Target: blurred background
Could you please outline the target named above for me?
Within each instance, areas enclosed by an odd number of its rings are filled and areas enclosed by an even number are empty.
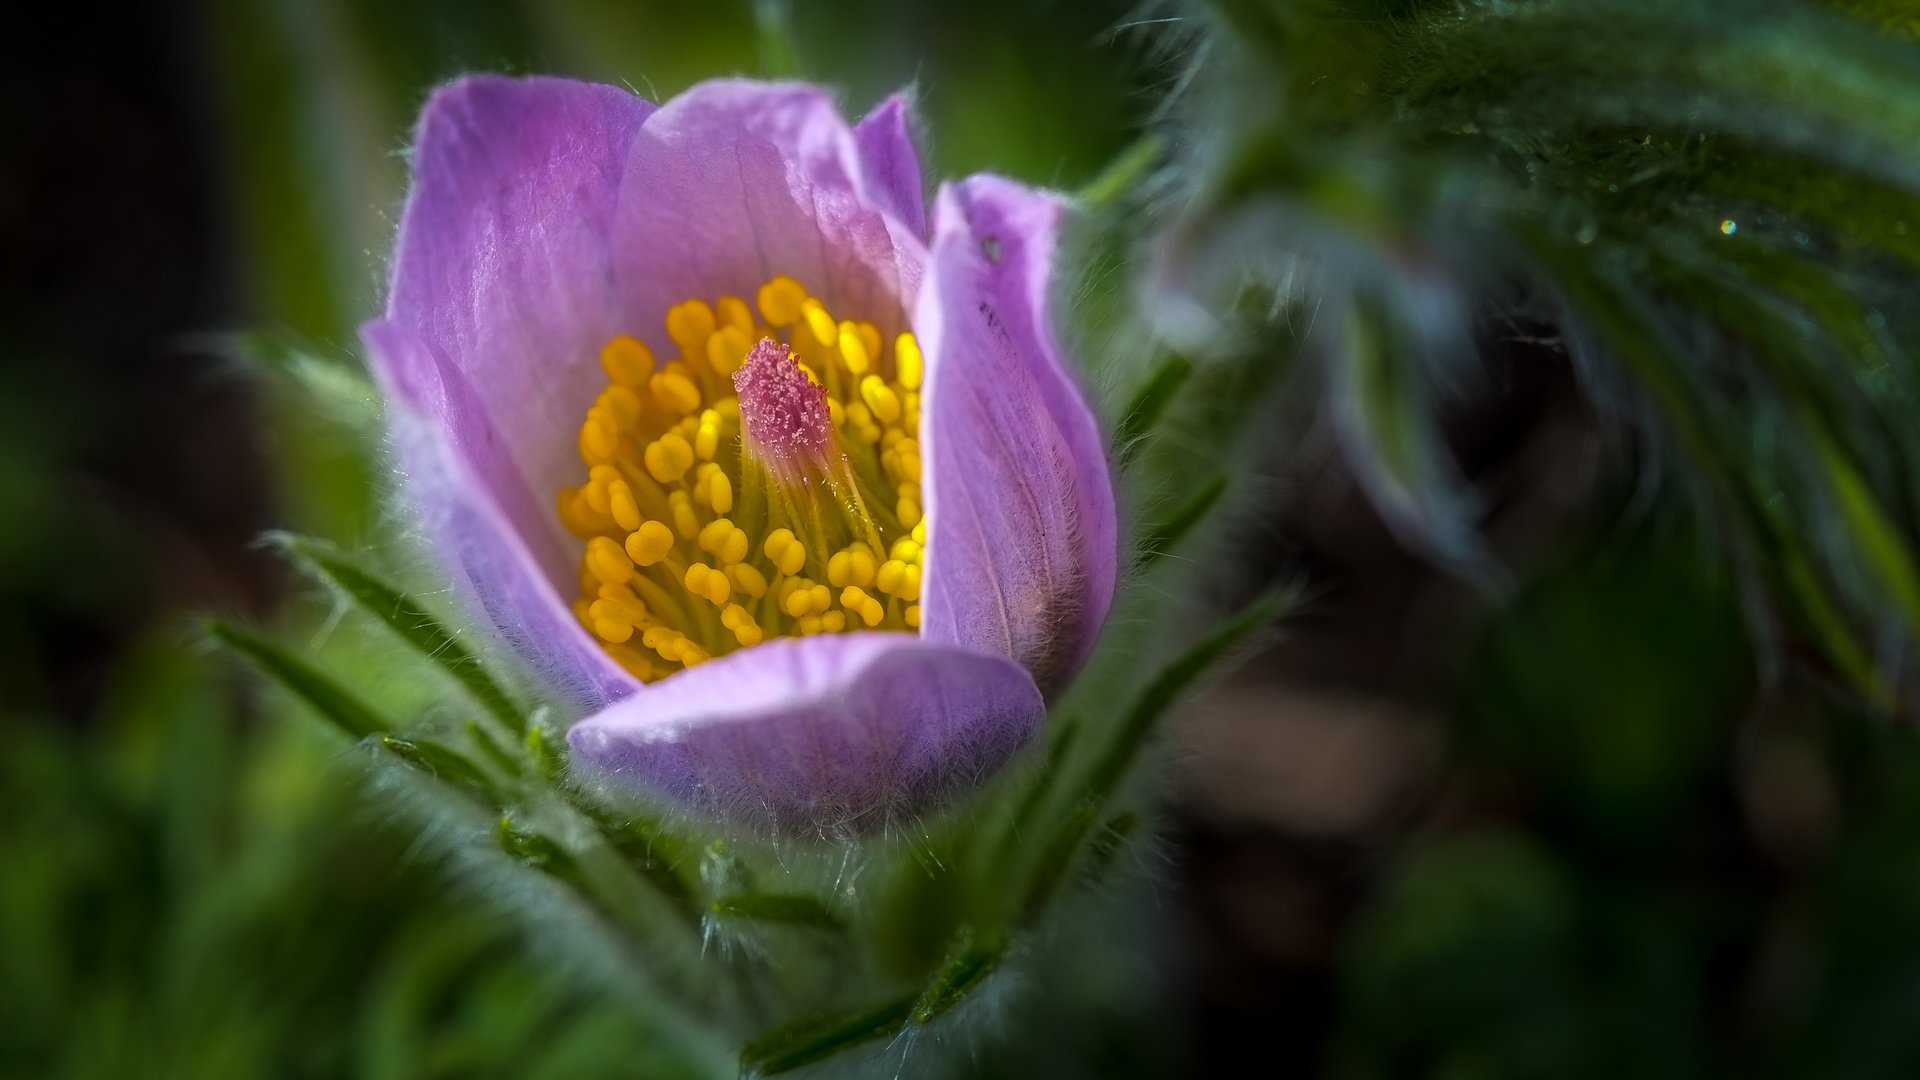
[[[8,34],[0,227],[8,257],[0,303],[0,1076],[466,1076],[673,1075],[667,1044],[541,965],[358,793],[296,709],[199,643],[191,616],[213,610],[292,630],[292,640],[378,665],[377,649],[332,633],[332,608],[256,542],[283,527],[363,546],[383,543],[379,463],[365,435],[373,404],[355,388],[356,324],[379,309],[413,115],[433,84],[468,69],[559,73],[626,84],[656,101],[714,74],[796,74],[832,83],[853,115],[902,85],[915,90],[930,178],[989,169],[1066,191],[1088,184],[1154,123],[1194,60],[1190,41],[1161,35],[1162,13],[1119,0],[975,0],[962,6],[855,0],[829,5],[603,0],[203,0],[42,9],[32,30]],[[1171,732],[1168,836],[1144,861],[1156,887],[1142,926],[1152,964],[1096,976],[1134,980],[1130,1007],[1063,1036],[1061,1058],[1086,1075],[1588,1076],[1661,1075],[1913,1076],[1920,1068],[1920,751],[1905,728],[1796,670],[1794,640],[1757,647],[1748,598],[1694,518],[1655,506],[1562,348],[1517,326],[1482,340],[1490,377],[1448,403],[1439,431],[1467,486],[1484,494],[1475,525],[1507,577],[1496,588],[1404,540],[1313,416],[1262,479],[1262,512],[1240,528],[1249,577],[1291,575],[1307,598],[1264,651],[1186,710]],[[293,367],[309,383],[343,373],[323,406],[277,377]]]

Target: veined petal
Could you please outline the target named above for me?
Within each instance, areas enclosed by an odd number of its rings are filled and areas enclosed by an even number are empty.
[[[514,526],[496,495],[505,466],[499,441],[488,428],[464,373],[435,350],[392,322],[380,321],[361,328],[389,399],[387,420],[403,494],[413,508],[423,536],[464,601],[487,618],[511,649],[527,661],[565,701],[586,712],[625,696],[638,685],[593,643],[566,607],[527,544],[529,535]]]
[[[413,156],[414,181],[401,224],[387,318],[448,358],[472,390],[471,401],[485,416],[457,421],[490,427],[516,477],[482,475],[490,487],[517,478],[538,514],[526,516],[519,496],[495,491],[517,529],[561,537],[546,492],[574,455],[571,435],[601,382],[597,351],[624,325],[612,271],[610,240],[616,198],[629,147],[654,106],[619,88],[560,79],[472,76],[437,90],[423,111]],[[563,581],[568,569],[562,561],[548,568]]]
[[[1085,660],[1111,603],[1117,564],[1117,530],[1110,474],[1095,420],[1066,370],[1052,331],[1049,288],[1062,205],[1054,198],[997,177],[978,176],[942,189],[935,207],[934,235],[927,279],[916,308],[915,325],[926,362],[922,441],[928,458],[923,482],[929,532],[925,553],[922,634],[930,640],[1001,653],[1021,662],[1050,693]]]
[[[889,334],[905,329],[904,316],[920,283],[925,255],[921,234],[897,215],[900,179],[908,170],[898,145],[889,149],[885,169],[874,173],[826,91],[806,85],[717,80],[695,86],[663,106],[634,142],[618,215],[616,262],[637,333],[658,351],[669,346],[661,327],[668,307],[690,296],[751,295],[775,274],[787,274],[816,292],[835,311],[859,312]]]
[[[569,618],[549,631],[519,619],[560,604],[557,584],[573,578],[565,539],[547,493],[569,464],[583,400],[591,400],[600,378],[597,351],[623,325],[609,242],[619,183],[634,137],[655,107],[622,89],[558,79],[474,76],[438,89],[423,110],[413,157],[413,185],[401,223],[387,317],[363,331],[373,367],[386,395],[409,492],[435,525],[428,535],[454,553],[449,570],[467,583],[503,633],[516,640],[577,700],[603,702],[633,684],[618,667],[584,643],[584,632]],[[544,590],[552,604],[527,600]]]
[[[918,156],[909,128],[909,107],[904,96],[896,92],[855,125],[854,134],[869,194],[911,229],[914,235],[924,237],[926,232],[926,198]]]
[[[741,820],[831,831],[882,826],[900,811],[924,808],[972,785],[1009,759],[1038,729],[1046,709],[1029,673],[1005,658],[895,633],[852,633],[776,640],[704,663],[648,687],[576,725],[569,734],[577,768],[617,783],[634,784]]]

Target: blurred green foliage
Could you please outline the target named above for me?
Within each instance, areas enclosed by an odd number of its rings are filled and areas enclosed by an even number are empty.
[[[1920,852],[1912,842],[1920,805],[1920,738],[1875,722],[1795,680],[1756,708],[1753,657],[1724,571],[1700,560],[1698,539],[1649,529],[1626,541],[1599,545],[1543,576],[1498,616],[1480,644],[1463,689],[1454,776],[1464,803],[1448,828],[1411,835],[1384,868],[1380,892],[1356,917],[1344,944],[1338,1072],[1350,1076],[1537,1077],[1671,1076],[1890,1077],[1910,1075],[1920,1062],[1920,1041],[1909,1021],[1920,990]]]

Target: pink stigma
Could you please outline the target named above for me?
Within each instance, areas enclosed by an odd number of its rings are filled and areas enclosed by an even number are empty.
[[[771,338],[761,338],[732,377],[747,438],[762,455],[782,464],[822,458],[830,445],[832,432],[826,389],[810,380],[784,345]]]

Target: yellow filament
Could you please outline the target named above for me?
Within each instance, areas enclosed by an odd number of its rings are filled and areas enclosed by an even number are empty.
[[[659,357],[637,337],[617,336],[599,354],[608,383],[587,406],[577,442],[586,480],[556,493],[555,512],[568,531],[584,541],[576,615],[615,662],[644,682],[772,638],[872,629],[911,632],[920,626],[919,592],[924,541],[918,411],[925,361],[911,332],[885,338],[873,322],[839,316],[792,278],[781,274],[746,295],[688,299],[664,316],[668,355]],[[833,451],[802,484],[769,470],[743,441],[740,406],[730,377],[765,336],[784,342],[809,379],[827,390]]]

